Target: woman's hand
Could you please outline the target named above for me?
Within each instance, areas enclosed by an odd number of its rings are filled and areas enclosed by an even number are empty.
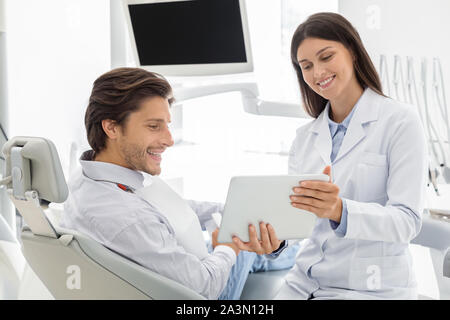
[[[259,225],[260,230],[261,240],[258,240],[255,226],[249,224],[249,242],[244,242],[236,236],[233,237],[233,241],[236,246],[241,250],[249,251],[254,252],[260,255],[263,254],[269,254],[276,250],[280,247],[281,242],[277,237],[274,228],[269,224],[263,223],[265,222],[260,222]]]
[[[291,205],[297,208],[309,211],[313,213],[320,218],[327,218],[336,222],[340,223],[342,212],[342,200],[339,196],[339,187],[331,182],[331,166],[326,166],[323,173],[330,176],[329,182],[317,181],[302,181],[299,186],[293,187],[294,195],[290,195]]]

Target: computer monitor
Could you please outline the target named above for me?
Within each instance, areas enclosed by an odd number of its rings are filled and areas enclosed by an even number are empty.
[[[244,0],[127,0],[123,0],[133,55],[138,66],[168,76],[190,76],[215,75],[252,72],[253,66],[247,19]]]

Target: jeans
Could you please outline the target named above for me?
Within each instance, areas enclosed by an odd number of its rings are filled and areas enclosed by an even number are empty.
[[[264,255],[258,255],[253,252],[241,251],[237,257],[235,265],[232,267],[227,284],[218,299],[221,300],[239,300],[249,273],[289,269],[294,265],[297,252],[299,248],[298,244],[289,246],[282,251],[277,258],[273,259],[268,258]],[[210,247],[210,248],[212,252],[212,247]]]

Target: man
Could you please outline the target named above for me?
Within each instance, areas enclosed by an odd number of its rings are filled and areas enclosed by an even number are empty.
[[[150,202],[143,200],[137,193],[143,186],[143,172],[155,176],[160,175],[162,155],[166,149],[174,144],[168,125],[170,121],[169,107],[173,100],[170,86],[166,80],[159,75],[137,68],[119,68],[104,74],[95,81],[85,116],[87,138],[92,150],[85,152],[81,158],[82,174],[69,182],[70,195],[65,204],[65,213],[61,220],[64,227],[77,230],[90,236],[112,250],[158,273],[181,283],[209,299],[235,299],[239,297],[249,271],[291,267],[294,262],[293,253],[284,260],[278,259],[273,262],[249,252],[240,252],[241,248],[261,254],[267,254],[284,249],[271,227],[261,223],[260,229],[265,238],[258,242],[254,226],[249,227],[251,242],[244,244],[237,238],[235,243],[217,244],[218,229],[213,232],[210,253],[202,259],[190,252],[177,240],[175,231],[167,217],[167,212],[161,212]],[[222,205],[215,203],[202,203],[189,201],[202,227],[211,219],[211,213],[222,211]]]

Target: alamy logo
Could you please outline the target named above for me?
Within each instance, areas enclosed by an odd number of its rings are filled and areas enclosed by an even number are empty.
[[[75,289],[80,290],[81,288],[81,270],[79,266],[75,265],[69,265],[66,270],[66,273],[69,274],[66,281],[66,286],[69,290],[73,290]]]
[[[366,12],[367,16],[366,25],[369,30],[380,30],[381,28],[381,10],[379,6],[377,5],[371,5],[366,8]]]
[[[367,279],[366,283],[369,290],[376,290],[381,288],[381,271],[379,266],[377,265],[369,265],[366,270],[366,273],[371,275],[367,278]]]

